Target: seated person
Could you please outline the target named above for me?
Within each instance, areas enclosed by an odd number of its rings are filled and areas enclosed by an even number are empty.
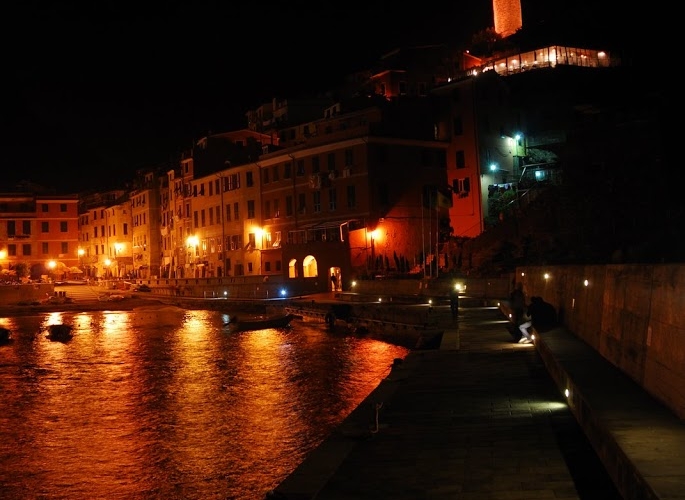
[[[533,296],[527,311],[528,320],[527,320],[519,326],[522,336],[518,343],[531,343],[532,339],[528,329],[532,326],[539,332],[543,332],[548,331],[557,325],[557,315],[554,306],[546,302],[540,296]]]

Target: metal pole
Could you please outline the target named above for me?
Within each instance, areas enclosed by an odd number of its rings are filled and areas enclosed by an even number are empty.
[[[225,222],[226,214],[224,213],[225,209],[224,202],[224,179],[223,175],[220,175],[220,186],[221,208],[220,212],[221,216],[222,234],[222,242],[221,246],[222,252],[222,276],[226,276],[226,256],[225,258],[226,251],[225,228]]]

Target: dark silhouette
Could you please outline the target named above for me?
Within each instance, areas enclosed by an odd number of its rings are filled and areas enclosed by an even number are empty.
[[[524,320],[524,315],[526,308],[526,297],[523,288],[523,283],[517,282],[514,289],[510,295],[510,305],[513,315],[513,321],[516,326],[519,326]]]
[[[458,317],[459,301],[459,292],[455,286],[450,291],[449,297],[450,299],[450,306],[453,319]]]
[[[531,335],[527,330],[532,326],[539,334],[550,330],[557,325],[557,314],[554,306],[546,302],[539,296],[531,297],[531,302],[528,307],[527,314],[530,319],[518,326],[522,336],[518,343],[528,343],[532,342]]]

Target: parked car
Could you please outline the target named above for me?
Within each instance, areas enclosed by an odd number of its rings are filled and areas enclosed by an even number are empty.
[[[134,287],[134,291],[141,292],[151,292],[151,288],[147,285],[146,284],[142,284]]]

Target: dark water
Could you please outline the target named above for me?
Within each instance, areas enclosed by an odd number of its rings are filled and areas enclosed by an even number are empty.
[[[0,499],[264,499],[265,493],[279,484],[389,373],[393,359],[407,355],[405,348],[365,338],[330,334],[320,325],[295,321],[290,329],[273,329],[229,334],[223,327],[227,317],[217,312],[167,309],[160,311],[57,313],[0,319],[0,325],[12,329],[14,341],[0,347]],[[75,324],[75,337],[66,344],[45,339],[45,325],[64,322]]]

